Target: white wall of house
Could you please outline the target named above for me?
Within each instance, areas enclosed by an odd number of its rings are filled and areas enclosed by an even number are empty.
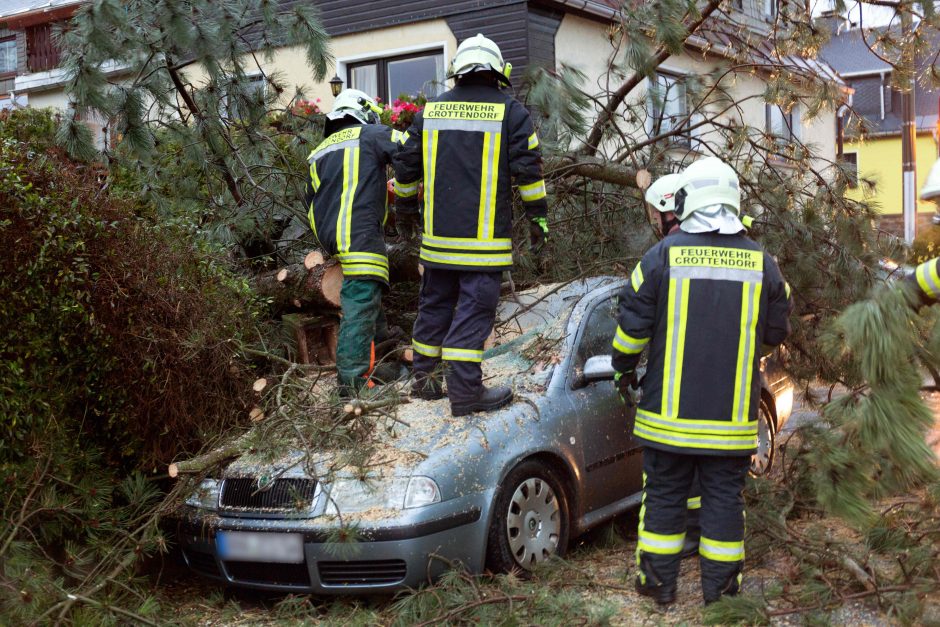
[[[335,37],[331,42],[331,48],[335,61],[328,70],[327,81],[336,73],[346,82],[346,67],[348,63],[431,50],[444,50],[445,68],[453,56],[457,46],[456,38],[445,21],[440,19]],[[301,47],[290,47],[280,50],[271,61],[260,61],[265,73],[274,71],[280,74],[290,87],[283,95],[286,101],[294,96],[294,88],[299,88],[307,99],[321,98],[321,109],[328,110],[332,107],[333,97],[328,83],[315,83]]]
[[[617,83],[607,87],[608,66],[615,49],[608,36],[609,30],[603,23],[570,15],[565,16],[556,34],[555,45],[557,63],[572,66],[587,75],[583,89],[590,95],[597,95],[617,88]],[[741,113],[729,112],[722,117],[735,118],[747,125],[763,131],[766,125],[765,102],[761,96],[765,90],[765,83],[757,76],[739,74],[726,78],[723,84],[735,100],[741,102]],[[811,121],[802,115],[798,115],[800,120],[795,132],[802,141],[811,144],[820,158],[820,168],[823,161],[834,161],[836,154],[836,117],[834,111],[824,111]],[[659,67],[665,73],[677,75],[699,75],[711,72],[722,64],[723,60],[713,55],[705,56],[700,53],[687,52],[670,58]],[[648,107],[647,80],[629,96],[629,104],[641,104]],[[647,120],[636,120],[632,128],[628,122],[621,123],[621,131],[638,137],[646,135],[642,128]],[[706,141],[715,136],[704,127],[692,134],[697,139]]]

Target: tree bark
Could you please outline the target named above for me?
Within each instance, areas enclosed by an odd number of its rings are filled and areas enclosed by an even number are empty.
[[[616,163],[606,161],[596,157],[573,155],[568,155],[548,159],[545,164],[546,177],[555,179],[575,175],[581,176],[630,188],[639,188],[636,170]]]
[[[279,270],[262,273],[253,279],[252,284],[255,291],[261,295],[272,299],[275,309],[279,311],[313,311],[324,308],[334,310],[340,307],[340,291],[343,280],[342,268],[336,260],[330,260],[307,270],[303,263],[293,264]]]

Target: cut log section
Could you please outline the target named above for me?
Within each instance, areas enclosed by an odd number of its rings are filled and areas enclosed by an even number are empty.
[[[320,250],[315,250],[310,252],[305,256],[303,264],[307,270],[311,270],[317,266],[325,263],[325,256]]]
[[[335,364],[339,322],[335,316],[306,316],[302,314],[286,314],[281,317],[287,332],[294,340],[295,344],[294,358],[298,363],[328,366]]]
[[[261,296],[272,298],[274,308],[279,311],[289,311],[299,309],[308,309],[313,310],[323,308],[334,310],[340,308],[340,292],[343,280],[342,268],[336,260],[329,260],[308,270],[303,264],[293,264],[282,269],[258,275],[253,281],[253,287]]]

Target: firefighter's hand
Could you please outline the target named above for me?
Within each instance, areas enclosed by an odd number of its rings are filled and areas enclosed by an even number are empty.
[[[535,255],[540,255],[548,239],[548,227],[546,218],[533,218],[530,222],[530,249]]]
[[[637,379],[635,371],[622,372],[615,373],[614,379],[618,392],[623,403],[629,407],[637,406],[640,400],[642,392]]]

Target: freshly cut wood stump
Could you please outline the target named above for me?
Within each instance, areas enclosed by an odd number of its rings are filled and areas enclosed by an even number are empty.
[[[335,316],[326,315],[318,316],[307,316],[303,314],[286,314],[281,317],[285,328],[295,342],[294,358],[299,363],[326,366],[335,364],[339,322]]]
[[[340,307],[340,292],[343,280],[343,271],[338,261],[332,259],[308,269],[302,264],[293,264],[275,271],[260,274],[253,281],[253,287],[261,295],[272,299],[274,308],[279,311],[328,309],[335,310]]]
[[[313,250],[305,256],[303,264],[306,269],[310,270],[319,265],[325,263],[325,256],[320,250]]]

